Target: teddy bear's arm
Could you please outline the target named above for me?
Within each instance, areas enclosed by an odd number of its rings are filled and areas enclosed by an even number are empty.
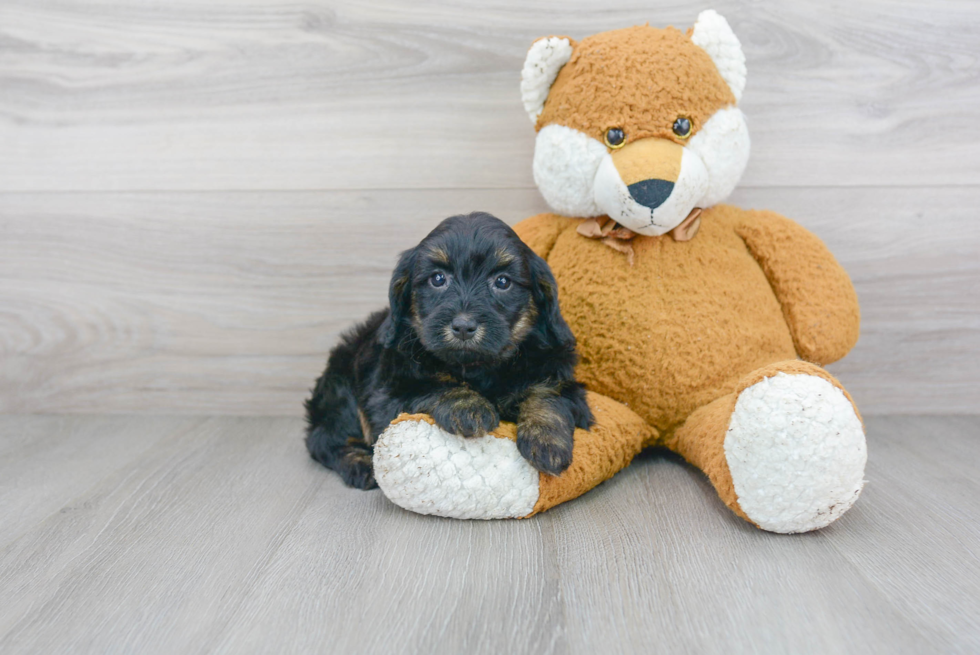
[[[845,356],[858,340],[860,313],[856,293],[849,277],[820,239],[798,224],[774,212],[764,211],[748,211],[736,225],[736,230],[764,271],[781,305],[792,335],[797,353],[804,360],[823,365],[833,362]]]
[[[579,222],[579,220],[550,213],[543,213],[526,219],[514,226],[514,230],[522,240],[539,256],[546,260],[559,235],[571,225]]]

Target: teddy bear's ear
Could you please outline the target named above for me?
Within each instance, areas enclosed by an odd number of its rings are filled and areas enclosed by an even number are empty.
[[[736,101],[740,101],[745,86],[747,72],[744,55],[740,43],[725,18],[713,10],[707,10],[700,13],[691,33],[692,42],[706,51],[714,62],[719,72],[734,94]]]
[[[570,59],[575,42],[567,37],[552,37],[537,39],[528,51],[522,73],[521,89],[523,103],[532,123],[536,123],[542,111],[550,89],[560,70]]]

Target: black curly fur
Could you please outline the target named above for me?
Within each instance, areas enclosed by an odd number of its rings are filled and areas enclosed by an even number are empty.
[[[389,292],[390,307],[375,313],[343,335],[329,356],[328,363],[305,405],[308,423],[306,443],[312,458],[338,472],[349,486],[366,489],[376,486],[371,466],[372,443],[399,413],[428,413],[441,428],[468,438],[493,430],[501,419],[518,423],[518,450],[537,469],[556,476],[571,464],[574,427],[589,428],[593,422],[582,385],[574,380],[575,340],[558,309],[556,282],[547,264],[525,245],[508,225],[487,213],[446,218],[416,247],[403,253],[393,274]],[[450,322],[463,314],[476,324],[475,337],[464,340],[454,337]]]

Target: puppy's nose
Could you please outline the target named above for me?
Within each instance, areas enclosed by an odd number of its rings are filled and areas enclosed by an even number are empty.
[[[463,341],[471,339],[476,333],[478,326],[477,322],[469,316],[465,315],[459,315],[454,318],[451,323],[451,328],[454,336]]]

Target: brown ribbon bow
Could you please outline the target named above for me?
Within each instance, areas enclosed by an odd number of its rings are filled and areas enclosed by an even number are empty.
[[[578,233],[586,237],[600,240],[604,244],[626,255],[630,267],[634,262],[634,251],[630,242],[638,235],[634,232],[620,225],[607,216],[584,220],[577,228]],[[682,223],[669,232],[675,241],[683,242],[692,239],[699,230],[702,208],[694,208]]]

